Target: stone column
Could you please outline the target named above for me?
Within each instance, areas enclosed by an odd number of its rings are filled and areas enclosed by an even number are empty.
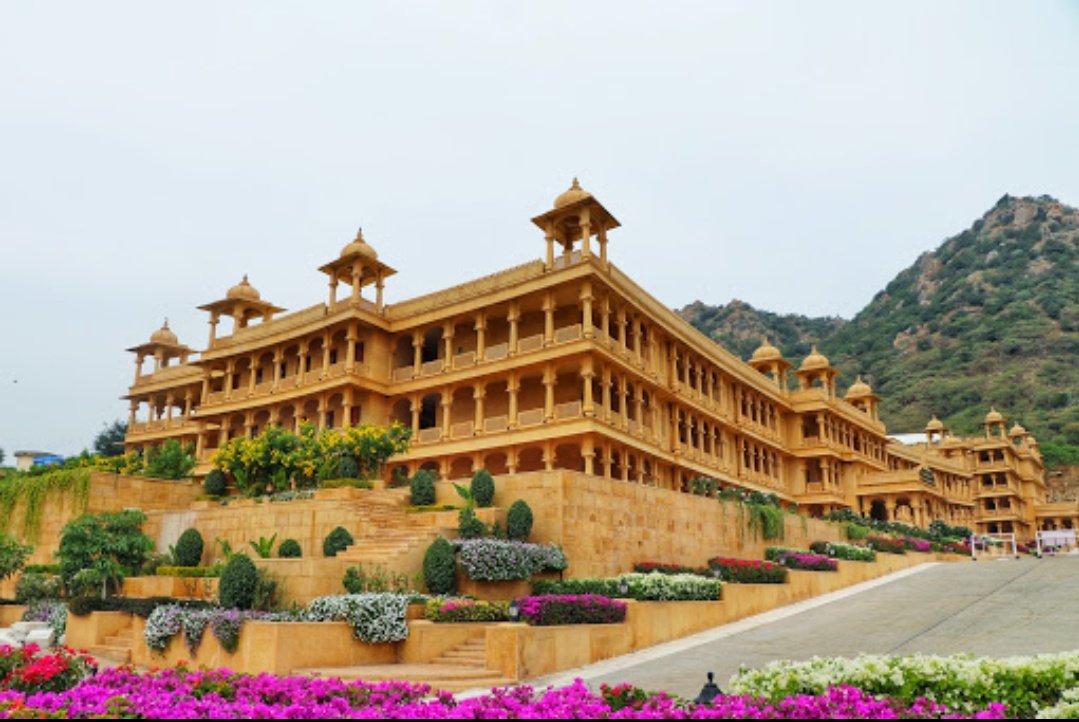
[[[190,419],[192,411],[193,394],[189,388],[185,393],[184,404],[184,419],[186,420]]]
[[[355,364],[355,347],[358,340],[358,333],[355,322],[349,325],[346,337],[346,365],[345,367],[346,373],[353,373]]]
[[[508,401],[508,428],[512,429],[517,427],[518,403],[519,379],[516,372],[512,372],[507,383]]]
[[[582,456],[584,460],[584,473],[588,475],[594,475],[595,449],[594,440],[590,437],[586,437],[582,443]]]
[[[587,207],[582,209],[579,218],[579,223],[581,231],[581,237],[582,245],[581,254],[582,260],[586,260],[591,257],[591,247],[590,243],[591,231],[591,226],[590,211]]]
[[[278,389],[281,378],[281,365],[283,358],[283,350],[279,347],[275,349],[273,357],[273,373],[272,390],[276,391]]]
[[[554,228],[552,224],[549,223],[545,231],[546,253],[545,270],[549,271],[553,269],[554,263]]]
[[[303,342],[299,347],[297,376],[296,383],[298,387],[305,383],[305,378],[309,349],[307,342]]]
[[[328,308],[332,311],[336,305],[338,279],[335,277],[331,277],[329,284],[329,289]]]
[[[453,359],[454,355],[453,344],[455,330],[453,322],[446,322],[443,327],[443,331],[444,351],[445,357],[443,366],[443,370],[448,371],[453,368]]]
[[[619,343],[623,352],[628,352],[627,335],[627,315],[624,307],[620,307],[617,314],[619,330]]]
[[[209,368],[203,370],[203,377],[200,398],[200,403],[204,404],[207,402],[210,391],[210,376],[211,372]]]
[[[361,296],[360,291],[361,287],[362,275],[363,270],[362,265],[359,261],[354,261],[351,273],[351,282],[352,286],[351,293],[351,301],[354,305],[358,304]]]
[[[601,329],[604,340],[609,346],[611,341],[610,328],[610,301],[608,296],[604,296],[600,307],[601,315]]]
[[[636,362],[639,367],[643,364],[641,333],[642,324],[636,314],[633,318],[632,322],[634,337],[634,353]]]
[[[551,293],[547,292],[544,297],[542,308],[544,312],[544,346],[550,346],[554,341],[554,318],[555,302]]]
[[[485,385],[481,382],[476,384],[474,388],[475,415],[474,418],[474,429],[475,433],[482,433],[484,429],[484,400],[486,393]]]
[[[256,378],[257,362],[256,356],[252,355],[249,360],[249,376],[248,395],[250,396],[254,394]]]
[[[330,354],[331,336],[328,331],[324,333],[323,340],[323,356],[322,371],[320,377],[325,378],[328,374],[330,363]]]
[[[422,368],[422,355],[423,335],[420,330],[413,331],[413,336],[412,340],[414,352],[414,376],[418,378],[421,374]]]
[[[486,313],[481,311],[476,314],[474,329],[477,335],[476,360],[477,364],[483,362],[485,355],[486,345],[485,332],[487,324]]]
[[[606,223],[600,223],[598,235],[600,251],[600,261],[602,266],[604,267],[608,266],[607,249]]]
[[[635,389],[634,395],[635,407],[635,412],[638,434],[643,435],[644,431],[644,413],[643,408],[644,402],[643,393],[643,388],[638,384]]]
[[[587,357],[582,362],[581,368],[582,390],[582,414],[587,417],[592,417],[595,413],[594,405],[593,382],[595,375],[593,368],[593,362],[591,357]]]
[[[354,391],[352,387],[347,387],[342,400],[342,417],[340,425],[341,428],[347,428],[351,426],[351,412],[353,407],[354,397]]]
[[[611,419],[611,387],[612,381],[610,367],[604,366],[601,379],[602,393],[603,420],[609,422]]]
[[[318,428],[320,431],[326,428],[327,424],[327,418],[328,414],[327,401],[325,395],[319,397],[318,406]]]
[[[580,293],[580,297],[582,313],[582,338],[591,339],[594,334],[592,301],[593,301],[591,281],[584,281]]]
[[[129,403],[129,416],[128,433],[132,433],[134,431],[138,406],[138,401],[132,399]]]
[[[380,271],[377,277],[376,284],[376,308],[379,314],[382,314],[384,307],[384,277],[382,272]]]
[[[224,447],[228,442],[228,431],[227,426],[221,426],[218,432],[219,436],[218,441],[218,448]]]
[[[418,440],[419,432],[419,420],[421,409],[421,400],[419,396],[412,396],[410,400],[411,424],[413,441]]]
[[[517,353],[518,333],[518,327],[520,316],[519,306],[517,302],[510,303],[507,319],[509,324],[508,355],[514,355]]]
[[[621,420],[620,425],[623,430],[627,430],[629,425],[628,406],[628,383],[625,374],[619,374],[619,390],[620,410]]]
[[[447,440],[450,436],[452,403],[452,390],[448,387],[444,387],[441,396],[442,420],[442,437]]]
[[[554,419],[554,400],[555,396],[554,391],[556,380],[554,371],[549,364],[544,370],[543,381],[545,389],[545,419],[548,423]]]
[[[210,329],[209,334],[209,346],[213,346],[216,339],[216,327],[219,321],[219,316],[217,312],[212,312],[209,322]]]

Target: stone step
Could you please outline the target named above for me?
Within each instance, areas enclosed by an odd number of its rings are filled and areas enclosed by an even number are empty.
[[[131,662],[132,646],[122,646],[96,645],[90,647],[89,651],[92,656],[106,658],[111,661],[116,661],[125,664]]]
[[[505,679],[496,671],[479,668],[430,664],[395,664],[393,665],[371,665],[336,668],[309,668],[293,670],[293,674],[331,678],[338,678],[344,681],[362,680],[370,682],[387,681],[401,681],[427,684],[439,689],[445,689],[444,684],[457,683],[464,683],[468,689],[482,687],[491,679]]]
[[[486,662],[486,654],[485,650],[479,649],[475,650],[471,649],[462,649],[459,648],[446,651],[438,659],[453,660],[461,660]]]
[[[105,637],[105,646],[118,648],[125,647],[129,649],[133,647],[134,639],[130,636],[121,636],[109,636]]]

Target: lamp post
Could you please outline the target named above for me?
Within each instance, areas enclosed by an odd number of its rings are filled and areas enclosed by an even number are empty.
[[[703,687],[700,693],[694,701],[697,704],[707,705],[712,703],[718,696],[722,694],[722,690],[714,683],[714,672],[707,672],[707,682]]]
[[[629,589],[628,583],[625,579],[621,579],[619,583],[618,589],[620,597],[627,597]]]
[[[518,622],[520,613],[520,608],[516,600],[512,600],[507,609],[507,614],[510,622]]]

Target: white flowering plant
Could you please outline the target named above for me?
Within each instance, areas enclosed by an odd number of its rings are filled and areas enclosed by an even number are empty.
[[[543,571],[562,571],[569,565],[561,548],[553,544],[536,544],[517,541],[490,539],[466,539],[454,543],[458,551],[461,568],[470,579],[480,581],[508,581],[527,580],[534,574]]]
[[[347,621],[356,639],[366,643],[382,643],[402,641],[408,638],[409,632],[406,620],[406,609],[411,600],[411,595],[387,593],[368,593],[364,594],[331,595],[318,598],[311,602],[304,614],[305,621]]]

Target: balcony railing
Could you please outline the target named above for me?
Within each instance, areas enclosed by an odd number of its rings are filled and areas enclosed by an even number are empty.
[[[450,435],[453,439],[468,437],[474,436],[474,421],[467,421],[465,422],[460,422],[452,425]]]
[[[518,340],[518,353],[527,353],[541,349],[543,346],[543,334],[537,334],[520,339]]]
[[[518,415],[518,425],[522,427],[537,425],[543,423],[544,417],[544,410],[540,408],[519,412]]]

